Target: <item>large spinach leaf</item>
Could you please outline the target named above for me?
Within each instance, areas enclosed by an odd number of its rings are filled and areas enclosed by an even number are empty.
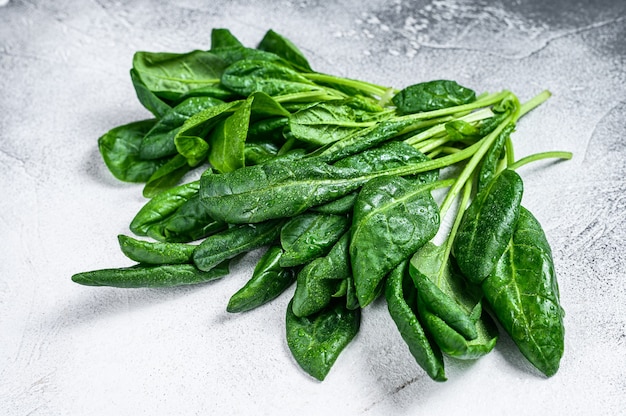
[[[133,69],[146,88],[157,96],[163,99],[176,102],[193,95],[207,95],[222,99],[228,97],[228,93],[223,90],[220,85],[220,78],[227,65],[222,59],[213,53],[206,51],[197,50],[187,53],[170,53],[136,52],[133,58]]]
[[[337,301],[319,313],[305,317],[298,317],[293,313],[291,301],[287,308],[286,319],[286,336],[288,346],[293,356],[303,370],[313,377],[319,380],[324,380],[340,354],[358,333],[360,325],[360,309],[348,310],[345,305]]]
[[[507,246],[505,251],[498,261],[495,268],[482,284],[482,290],[498,320],[516,344],[524,356],[537,368],[547,376],[552,376],[557,372],[564,349],[564,329],[563,322],[564,312],[559,299],[559,291],[552,258],[551,249],[539,222],[527,209],[521,207],[514,233]]]
[[[395,267],[386,280],[385,294],[388,310],[402,337],[419,366],[435,381],[446,381],[443,358],[441,351],[437,345],[429,336],[419,321],[416,303],[417,293],[408,271],[409,260],[405,260]]]
[[[508,169],[503,171],[478,193],[465,212],[457,233],[452,250],[461,271],[472,283],[478,284],[490,274],[504,251],[513,233],[518,216],[523,192],[523,181],[515,171]]]

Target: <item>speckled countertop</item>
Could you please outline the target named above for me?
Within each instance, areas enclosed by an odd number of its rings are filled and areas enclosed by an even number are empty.
[[[5,0],[0,1],[0,396],[0,414],[11,416],[42,415],[448,415],[452,413],[494,415],[619,415],[626,409],[626,44],[626,1],[603,1],[351,0],[328,2],[316,0],[117,1],[109,0],[69,1]],[[572,150],[575,158],[565,163],[540,163],[521,169],[527,191],[523,201],[541,221],[552,246],[566,315],[566,349],[559,373],[547,380],[530,367],[505,335],[491,354],[473,363],[446,362],[449,382],[433,383],[414,362],[387,313],[382,301],[364,310],[361,331],[321,384],[302,373],[291,357],[284,339],[284,309],[290,297],[287,293],[265,307],[249,313],[229,316],[224,309],[229,297],[246,281],[259,254],[251,253],[236,263],[229,277],[206,285],[168,290],[128,290],[82,287],[69,281],[72,273],[127,264],[117,245],[116,234],[128,233],[128,222],[144,202],[139,185],[120,184],[107,171],[96,148],[97,137],[116,125],[148,117],[135,98],[128,72],[135,50],[182,52],[208,48],[213,27],[226,27],[250,47],[255,45],[269,27],[291,38],[305,53],[316,70],[399,87],[430,79],[451,78],[480,92],[510,89],[524,100],[548,88],[554,96],[520,122],[514,137],[518,156],[545,150]]]

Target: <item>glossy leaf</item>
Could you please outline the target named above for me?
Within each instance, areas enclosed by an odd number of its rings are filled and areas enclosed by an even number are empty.
[[[174,141],[175,143],[176,150],[178,154],[185,158],[186,162],[190,167],[194,167],[206,161],[209,153],[209,145],[203,138],[192,136],[176,136]]]
[[[280,261],[283,251],[279,246],[271,246],[261,258],[256,265],[252,276],[248,282],[230,298],[227,308],[228,312],[234,313],[248,311],[263,305],[277,297],[285,291],[288,287],[292,285],[295,279],[295,274],[293,269],[280,266]]]
[[[167,112],[171,110],[171,106],[163,100],[155,95],[145,84],[140,78],[136,70],[131,68],[130,73],[131,80],[137,97],[140,103],[158,119],[162,118]]]
[[[477,98],[474,91],[458,84],[457,82],[448,80],[435,80],[412,85],[402,90],[392,98],[392,102],[397,108],[399,112],[406,114],[436,110],[470,103]]]
[[[178,132],[188,118],[203,110],[223,103],[222,101],[211,97],[191,97],[182,102],[162,115],[162,117],[146,135],[141,143],[140,152],[141,159],[151,159],[160,158],[176,154],[175,138]]]
[[[550,246],[538,220],[522,206],[513,236],[493,271],[482,283],[482,290],[494,313],[500,323],[508,333],[526,358],[546,376],[552,376],[557,372],[564,349],[564,329],[563,322],[564,312],[560,304],[558,286]]]
[[[439,227],[439,208],[430,193],[431,185],[416,184],[405,179],[397,177],[382,177],[370,181],[363,186],[355,203],[351,233],[350,253],[352,270],[358,299],[362,308],[373,301],[388,274],[399,264],[410,256],[435,235]]]
[[[145,182],[160,168],[167,162],[163,159],[153,160],[142,160],[139,155],[139,150],[144,136],[155,124],[157,120],[144,120],[116,127],[105,134],[98,139],[98,148],[109,171],[119,180],[127,182]]]
[[[346,296],[348,295],[350,274],[349,245],[349,232],[346,232],[334,246],[326,256],[317,258],[303,267],[297,274],[297,282],[292,304],[293,313],[297,316],[308,316],[320,311],[330,304],[333,297],[337,296],[337,287],[346,282]],[[347,302],[346,305],[352,304]]]
[[[410,274],[417,289],[420,298],[427,307],[453,329],[469,340],[477,338],[475,323],[470,317],[471,312],[475,307],[477,302],[475,298],[464,292],[463,282],[451,272],[449,262],[442,266],[445,247],[435,245],[429,242],[419,249],[411,259],[410,268]]]
[[[201,202],[197,193],[179,207],[174,213],[163,220],[158,227],[152,227],[148,233],[149,236],[159,241],[174,242],[190,242],[204,238],[221,231],[227,228],[227,224],[215,220],[208,215]]]
[[[489,315],[482,310],[481,296],[467,286],[463,278],[447,260],[444,265],[445,246],[437,246],[431,243],[427,243],[412,257],[410,267],[410,275],[417,288],[418,296],[417,304],[421,322],[444,354],[460,359],[476,359],[490,352],[495,345],[498,337],[497,328]]]
[[[435,381],[446,381],[442,352],[425,331],[418,318],[416,303],[416,291],[408,273],[408,259],[395,267],[386,280],[385,291],[385,297],[390,315],[418,365]]]
[[[222,84],[231,90],[243,96],[248,96],[253,93],[258,91],[263,92],[271,96],[276,96],[302,92],[319,91],[323,89],[307,79],[294,70],[282,64],[273,61],[255,60],[240,60],[229,66],[224,72],[221,79]]]
[[[214,28],[211,32],[211,50],[221,49],[231,47],[243,47],[243,44],[233,35],[229,29],[223,28]]]
[[[479,191],[486,187],[496,175],[498,172],[498,165],[503,156],[503,152],[506,140],[511,135],[515,128],[515,124],[509,124],[498,136],[483,158],[477,177],[477,190]]]
[[[406,143],[397,141],[390,141],[335,162],[333,166],[342,167],[347,167],[359,170],[364,173],[376,172],[405,166],[414,165],[430,160],[427,156],[413,147]],[[432,183],[438,179],[439,175],[438,170],[433,170],[410,176],[409,178],[418,182],[425,183]]]
[[[133,68],[138,76],[148,89],[157,96],[167,100],[177,101],[192,95],[207,95],[219,98],[224,94],[220,89],[220,78],[227,64],[218,56],[208,51],[197,50],[184,54],[172,53],[136,52],[133,59]]]
[[[155,196],[146,203],[138,212],[132,220],[130,224],[130,229],[135,235],[144,236],[150,235],[150,230],[154,227],[161,223],[176,212],[181,206],[193,196],[197,194],[200,185],[198,180],[174,187]]]
[[[221,278],[229,273],[228,263],[224,262],[207,271],[202,271],[191,264],[159,265],[144,265],[140,264],[132,267],[112,269],[104,269],[74,274],[71,279],[76,283],[89,286],[109,286],[123,288],[156,288],[198,284]]]
[[[192,255],[196,246],[187,244],[179,243],[153,242],[135,239],[131,237],[123,235],[118,235],[118,239],[121,250],[127,257],[140,263],[149,264],[180,264],[192,262]]]
[[[297,68],[310,71],[311,68],[309,63],[304,55],[295,44],[285,37],[270,29],[266,33],[258,46],[258,49],[273,53],[279,56],[292,64]]]
[[[360,325],[360,309],[348,310],[341,302],[335,302],[326,309],[314,315],[306,317],[297,317],[292,310],[292,303],[290,302],[287,308],[286,319],[286,336],[288,346],[293,356],[303,370],[313,377],[321,381],[325,379],[340,354],[358,333]]]
[[[315,159],[290,160],[286,159],[260,165],[248,166],[228,173],[203,177],[201,181],[200,196],[209,214],[215,219],[230,223],[254,223],[276,218],[290,217],[300,214],[309,208],[341,197],[358,188],[370,178],[353,169],[333,167]]]
[[[159,193],[172,187],[177,185],[182,178],[191,168],[186,158],[182,155],[178,154],[170,159],[156,170],[147,180],[143,190],[143,196],[149,198],[153,197]]]
[[[229,116],[216,125],[209,139],[211,145],[211,149],[209,155],[209,161],[216,170],[221,173],[234,171],[244,166],[245,162],[245,142],[247,135],[250,118],[252,104],[254,97],[250,97],[239,105],[237,109]]]
[[[230,259],[236,256],[275,242],[278,238],[281,226],[284,223],[280,220],[276,220],[257,224],[250,225],[246,224],[235,226],[221,232],[212,235],[203,240],[197,247],[193,255],[194,264],[201,270],[209,270],[225,260]]]
[[[465,212],[454,242],[452,252],[455,257],[461,271],[472,283],[478,284],[491,273],[506,247],[513,233],[518,216],[523,192],[523,181],[515,171],[507,169],[503,171],[478,193]]]
[[[291,267],[304,264],[316,258],[327,254],[333,246],[349,228],[350,222],[346,216],[316,213],[305,213],[292,218],[281,228],[280,239],[282,247],[285,251],[281,259],[281,265],[284,267]]]
[[[366,113],[351,106],[349,101],[341,100],[337,100],[318,103],[309,107],[300,110],[291,115],[289,119],[289,127],[291,132],[298,140],[316,145],[321,146],[338,141],[359,132],[363,128],[372,126],[376,123],[368,120],[363,121]]]

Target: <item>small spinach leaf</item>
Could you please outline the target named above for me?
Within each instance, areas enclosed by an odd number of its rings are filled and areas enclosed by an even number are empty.
[[[399,112],[406,114],[436,110],[470,103],[477,98],[474,91],[458,84],[457,82],[448,80],[435,80],[412,85],[403,89],[392,98],[392,102],[397,108]]]
[[[271,246],[261,258],[256,265],[252,276],[248,282],[230,298],[227,308],[228,312],[234,313],[248,311],[258,307],[276,298],[295,281],[294,269],[288,268],[280,267],[280,260],[283,250],[278,246]]]
[[[326,309],[309,317],[297,317],[292,310],[292,303],[290,302],[287,308],[286,319],[286,336],[288,346],[293,356],[303,370],[313,377],[321,381],[325,378],[340,354],[358,333],[360,325],[360,309],[348,310],[341,302],[334,302]]]
[[[167,162],[163,159],[151,160],[142,160],[139,155],[139,150],[144,136],[155,124],[157,120],[144,120],[116,127],[105,134],[98,139],[98,148],[108,169],[117,179],[127,182],[145,182],[160,168]]]

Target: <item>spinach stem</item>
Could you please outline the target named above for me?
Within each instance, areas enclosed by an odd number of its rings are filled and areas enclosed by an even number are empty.
[[[448,262],[456,234],[471,196],[471,192],[473,187],[473,181],[467,181],[464,186],[461,198],[452,227],[445,242],[445,248],[443,258],[438,275],[437,287],[440,287],[443,271]],[[442,218],[446,215],[440,211],[440,215]]]
[[[318,73],[303,73],[302,75],[306,78],[312,81],[347,86],[367,93],[377,97],[383,97],[389,92],[390,88],[363,81],[356,80],[348,78],[344,78],[326,74]],[[394,94],[398,92],[395,90]]]
[[[508,168],[514,170],[520,167],[532,162],[550,158],[555,158],[565,160],[570,160],[572,157],[572,153],[564,151],[548,151],[534,154],[527,156],[509,165]]]

